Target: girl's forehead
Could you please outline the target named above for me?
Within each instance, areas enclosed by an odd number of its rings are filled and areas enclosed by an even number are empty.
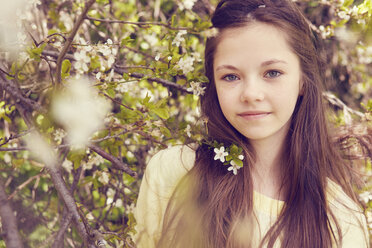
[[[240,52],[244,53],[245,49],[255,53],[270,52],[280,53],[281,51],[288,52],[292,50],[290,45],[287,41],[287,37],[286,33],[279,28],[272,25],[260,22],[254,22],[242,27],[228,28],[221,31],[218,38],[215,54],[218,58],[218,53],[224,53],[228,52],[231,53],[235,52],[239,53]]]

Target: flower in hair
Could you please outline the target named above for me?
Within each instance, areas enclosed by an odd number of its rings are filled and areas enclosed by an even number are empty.
[[[228,171],[232,171],[234,175],[237,175],[238,168],[239,169],[243,167],[244,154],[243,156],[242,152],[243,152],[242,148],[241,148],[234,144],[230,145],[230,146],[225,148],[225,146],[215,141],[213,144],[215,155],[214,160],[220,160],[223,164],[224,165],[230,165],[227,169]]]
[[[231,162],[230,160],[230,165],[231,165],[228,169],[228,171],[233,171],[233,174],[236,175],[237,175],[237,170],[241,168],[242,167],[238,166],[237,162],[236,164],[234,160],[232,160]]]
[[[219,159],[222,163],[225,162],[225,158],[228,154],[229,153],[225,151],[225,147],[223,146],[219,147],[221,148],[214,148],[215,155],[214,160],[218,160]]]

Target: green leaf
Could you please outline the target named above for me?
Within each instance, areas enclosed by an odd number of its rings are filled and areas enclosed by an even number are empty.
[[[176,15],[172,15],[171,24],[171,26],[175,26],[176,18],[177,16]]]
[[[147,93],[145,98],[141,101],[141,104],[147,107],[149,106],[149,102],[151,98],[148,94],[149,93]]]
[[[163,126],[159,127],[160,131],[168,138],[172,137],[171,133],[169,129]]]
[[[136,179],[131,176],[127,174],[123,173],[123,180],[124,184],[128,186],[132,184],[135,180]]]
[[[349,5],[353,4],[354,0],[344,0],[343,6],[346,7],[351,6]]]
[[[236,166],[243,167],[243,162],[240,160],[236,158],[232,160],[238,165]]]
[[[70,72],[69,74],[71,67],[71,62],[67,59],[65,59],[62,63],[61,75],[62,79],[65,79],[70,76]]]
[[[40,60],[40,56],[46,45],[46,43],[45,43],[40,46],[41,47],[36,47],[32,49],[28,49],[27,51],[31,59],[35,59],[34,60],[39,62]]]
[[[155,108],[151,110],[153,111],[153,112],[161,118],[164,119],[168,119],[169,117],[169,112],[167,108]]]
[[[230,151],[232,154],[236,154],[237,155],[239,151],[238,145],[237,147],[234,143],[232,146],[231,144]]]
[[[95,56],[91,58],[90,65],[90,69],[94,70],[94,69],[102,67],[101,66],[101,64],[98,56]]]

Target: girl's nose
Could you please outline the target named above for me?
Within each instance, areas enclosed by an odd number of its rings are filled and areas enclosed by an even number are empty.
[[[259,80],[253,79],[255,80],[249,79],[247,79],[242,85],[240,97],[240,100],[243,102],[255,102],[264,100],[265,96],[264,91],[262,87],[259,83]]]

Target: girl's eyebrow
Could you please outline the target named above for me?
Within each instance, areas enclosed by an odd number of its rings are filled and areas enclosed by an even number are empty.
[[[271,60],[265,61],[261,63],[261,67],[262,67],[278,63],[288,64],[287,62],[283,60],[273,59]],[[235,66],[231,65],[221,65],[217,67],[216,70],[217,71],[225,69],[235,70],[236,71],[238,70]]]
[[[281,63],[288,64],[286,61],[282,60],[272,59],[274,60],[269,60],[262,63],[261,62],[261,67],[266,66],[277,63]]]
[[[235,67],[231,65],[221,65],[217,67],[216,70],[217,71],[225,69],[228,69],[237,71],[238,69]]]

